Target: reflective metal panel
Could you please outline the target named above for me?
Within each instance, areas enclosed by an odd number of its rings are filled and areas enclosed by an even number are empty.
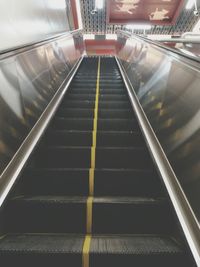
[[[0,47],[0,51],[24,45],[30,43],[40,41],[59,33],[68,32],[66,31],[72,30],[69,19],[70,17],[70,0],[21,0],[17,1],[9,0],[0,0],[0,34],[1,38]]]
[[[0,174],[3,171],[18,149],[48,104],[67,76],[70,71],[82,54],[84,46],[83,45],[83,39],[79,32],[73,34],[69,34],[65,37],[58,38],[53,41],[25,51],[25,52],[10,56],[0,61],[0,145]],[[77,38],[79,41],[80,47],[77,49]]]
[[[181,57],[175,56],[164,49],[159,48],[154,45],[134,37],[126,37],[121,35],[118,40],[121,44],[121,50],[119,50],[118,56],[126,71],[133,85],[142,106],[154,130],[183,189],[198,219],[200,220],[200,127],[200,68],[199,64],[186,60]]]

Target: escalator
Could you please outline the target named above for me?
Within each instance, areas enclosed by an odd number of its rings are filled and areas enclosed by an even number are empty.
[[[18,182],[9,196],[2,213],[4,234],[0,238],[0,266],[31,266],[108,267],[181,266],[194,266],[166,191],[155,169],[132,108],[123,82],[114,58],[85,57],[52,121],[28,163]]]

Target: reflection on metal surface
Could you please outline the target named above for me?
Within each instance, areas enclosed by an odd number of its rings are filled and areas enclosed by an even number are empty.
[[[197,64],[187,64],[177,57],[173,57],[165,50],[137,38],[125,36],[118,39],[121,44],[121,50],[119,50],[118,56],[127,73],[130,80],[136,92],[140,102],[164,150],[195,213],[196,216],[200,221],[200,149],[200,92],[199,88],[200,80],[200,69]]]
[[[118,65],[120,69],[123,80],[127,89],[132,106],[144,136],[150,152],[157,168],[157,170],[161,177],[164,183],[169,195],[179,220],[188,243],[193,255],[196,262],[197,266],[200,266],[200,230],[199,223],[195,216],[193,211],[172,168],[153,130],[149,121],[148,120],[136,94],[124,69],[119,62],[119,60],[117,60]]]
[[[1,60],[0,61],[0,123],[1,127],[0,132],[0,173],[3,171],[18,149],[54,95],[67,76],[74,65],[81,56],[83,52],[83,39],[79,32],[69,34],[65,37],[58,38],[51,42],[40,46],[31,48],[22,53],[17,54]]]
[[[37,42],[45,39],[54,35],[72,30],[73,25],[70,25],[72,20],[72,13],[70,7],[70,0],[22,0],[18,1],[8,0],[0,0],[0,34],[1,38],[0,47],[0,51],[28,44],[28,43]]]

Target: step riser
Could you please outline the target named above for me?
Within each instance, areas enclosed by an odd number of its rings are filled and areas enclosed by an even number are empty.
[[[94,196],[133,196],[137,197],[141,196],[156,197],[163,195],[163,189],[160,182],[158,178],[154,172],[131,170],[133,171],[115,170],[95,170],[94,179]],[[89,181],[89,170],[58,170],[60,169],[54,170],[52,169],[48,171],[28,171],[23,175],[24,179],[21,183],[21,186],[25,195],[55,195],[86,196],[88,195]],[[39,182],[40,186],[37,186]],[[48,187],[46,186],[48,183]]]
[[[145,146],[145,144],[140,135],[129,133],[123,133],[123,131],[120,135],[118,131],[116,135],[116,133],[108,132],[97,132],[97,147],[138,147]],[[92,146],[93,138],[92,132],[70,132],[63,131],[59,132],[54,132],[50,133],[46,136],[45,141],[47,145],[51,145],[76,146]]]
[[[128,102],[128,96],[126,95],[105,95],[101,94],[99,97],[99,102],[104,101],[125,101],[127,100]],[[81,100],[85,100],[94,101],[96,96],[95,94],[72,94],[72,93],[68,95],[67,99],[70,100],[76,100],[80,101]]]
[[[116,102],[108,101],[100,101],[99,104],[99,110],[102,109],[131,109],[130,103],[126,101],[114,101]],[[95,105],[94,101],[73,101],[65,100],[67,101],[63,101],[60,107],[63,108],[79,108],[94,109]]]
[[[99,199],[93,203],[92,210],[93,215],[92,222],[92,233],[97,234],[135,234],[139,233],[148,234],[154,233],[155,234],[165,234],[173,232],[173,222],[169,207],[165,203],[159,202],[145,203],[139,202],[134,204],[129,199],[128,202],[123,203],[107,202],[110,200],[106,199]],[[24,201],[14,200],[10,202],[7,208],[6,223],[7,229],[9,232],[34,233],[82,233],[84,234],[86,230],[86,200],[79,202],[55,202],[53,198],[51,202],[42,201]],[[12,213],[13,209],[18,211],[18,215],[17,217]],[[24,214],[26,214],[26,220],[24,220]],[[131,213],[135,216],[130,216]],[[16,223],[13,225],[13,220]]]
[[[126,120],[118,119],[114,120],[110,119],[98,119],[97,124],[97,131],[138,131],[139,127],[137,122],[133,120]],[[68,130],[87,131],[92,131],[93,129],[93,119],[78,119],[70,120],[62,118],[56,118],[53,123],[52,125],[52,129],[63,130]]]
[[[65,108],[58,110],[57,114],[56,115],[57,117],[70,118],[86,118],[93,119],[94,117],[94,110],[92,109],[69,109],[63,109]],[[134,116],[132,110],[115,110],[117,111],[109,110],[102,110],[102,109],[98,111],[98,118],[101,119],[108,119],[112,118],[119,119],[129,119],[134,118]]]
[[[135,148],[131,149],[121,148],[100,148],[96,147],[96,168],[106,168],[110,169],[115,168],[132,169],[136,168],[140,169],[147,168],[152,168],[152,164],[149,155],[145,149]],[[56,148],[52,148],[41,150],[36,157],[36,160],[39,167],[50,167],[73,168],[91,168],[91,148],[80,148],[76,147],[72,148],[58,147]]]

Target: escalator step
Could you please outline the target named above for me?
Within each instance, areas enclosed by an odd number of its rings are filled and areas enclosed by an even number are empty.
[[[112,94],[116,95],[119,94],[117,95],[124,94],[126,92],[124,88],[122,89],[104,89],[100,88],[100,94],[107,94],[112,95]]]
[[[98,131],[131,131],[138,130],[139,128],[137,121],[133,119],[98,119]]]
[[[124,119],[133,119],[135,117],[134,114],[131,109],[100,109],[98,112],[98,118],[102,119],[105,118],[110,119],[108,118]]]
[[[103,234],[107,233],[112,234],[135,234],[139,233],[148,234],[154,233],[155,234],[164,234],[171,233],[173,229],[174,222],[169,203],[162,199],[156,199],[144,197],[145,198],[137,197],[106,197],[102,197],[94,198],[93,203],[93,213],[92,232],[98,234]]]
[[[73,168],[90,168],[91,162],[91,148],[89,147],[73,147],[59,146],[57,147],[46,147],[42,150],[39,150],[38,153],[36,160],[38,166],[43,167],[52,167]]]
[[[152,162],[148,152],[146,148],[111,148],[105,147],[107,148],[101,148],[97,147],[96,150],[96,168],[112,168],[127,169],[125,168],[131,169],[135,168],[142,169],[142,168],[147,169],[153,167]]]
[[[104,109],[108,108],[106,109],[119,109],[122,108],[120,109],[124,108],[127,109],[131,107],[130,102],[128,101],[100,101],[99,104],[99,111],[102,107]]]
[[[77,109],[73,108],[59,108],[56,115],[57,117],[72,118],[93,118],[94,116],[94,110],[92,109],[83,109],[75,108]]]
[[[162,185],[157,176],[156,172],[151,170],[133,169],[96,169],[94,177],[94,196],[139,196],[156,197],[164,195]],[[21,186],[25,195],[78,195],[88,195],[89,181],[89,169],[70,169],[54,168],[50,167],[45,169],[27,169],[24,173],[21,180]],[[41,186],[37,186],[39,182]]]
[[[83,118],[80,119],[76,118],[62,118],[56,117],[53,122],[51,126],[53,129],[62,130],[73,130],[88,131],[92,131],[93,129],[93,119]]]
[[[49,132],[48,133],[45,137],[46,144],[50,146],[54,145],[59,146],[85,146],[90,147],[92,144],[92,131],[77,131],[58,130]]]
[[[114,132],[104,132],[98,131],[97,134],[97,146],[99,147],[103,146],[104,147],[138,147],[145,146],[145,145],[144,141],[139,132],[124,132],[120,131]]]
[[[97,146],[100,147],[140,147],[145,146],[145,145],[144,141],[139,132],[118,132],[120,131],[115,132],[109,131],[111,132],[98,131],[97,134]],[[88,146],[88,147],[92,146],[92,131],[74,131],[60,130],[56,130],[54,131],[49,131],[44,140],[45,140],[47,145],[54,145],[59,146],[57,145],[66,146]]]
[[[58,168],[38,169],[27,169],[23,174],[21,181],[21,185],[20,185],[23,190],[24,194],[29,195],[57,195],[74,196],[72,195],[79,196],[88,196],[89,180],[89,169],[66,169]],[[39,182],[40,186],[37,186]]]
[[[86,197],[57,196],[42,196],[18,197],[18,198],[9,200],[7,206],[7,210],[5,216],[6,225],[9,232],[22,233],[85,233],[86,225]],[[13,210],[17,210],[18,214],[13,213]],[[13,225],[13,221],[15,222]]]
[[[64,99],[63,102],[62,102],[60,107],[63,108],[61,107],[74,108],[78,108],[82,109],[80,108],[93,109],[94,111],[95,103],[94,101],[83,100],[85,101],[75,101]]]
[[[87,198],[78,196],[50,196],[23,196],[12,199],[8,202],[7,211],[5,215],[5,221],[9,232],[50,233],[85,233],[86,229],[86,206]],[[159,199],[135,197],[94,197],[92,212],[93,216],[92,223],[92,232],[100,234],[110,233],[111,234],[134,234],[138,233],[149,234],[153,233],[156,234],[171,233],[173,230],[173,218],[169,204],[165,200]],[[14,210],[18,210],[18,216],[12,212]]]
[[[94,116],[94,111],[93,109],[89,109],[71,108],[59,108],[56,115],[57,117],[74,118],[93,118]],[[129,119],[134,118],[134,115],[131,109],[102,109],[98,111],[98,118],[103,119],[103,118],[107,119],[111,118],[122,119]]]
[[[0,240],[0,261],[2,266],[7,267],[15,266],[28,267],[36,267],[34,266],[43,267],[48,266],[53,267],[57,266],[61,267],[65,267],[68,265],[71,267],[81,267],[82,263],[82,249],[84,241],[84,236],[71,235],[61,234],[9,234]]]
[[[70,93],[77,94],[96,94],[96,88],[92,89],[83,88],[85,89],[81,88],[83,89],[75,88],[70,88],[68,92]]]
[[[150,235],[124,235],[115,235],[117,236],[108,235],[100,236],[96,235],[91,238],[90,255],[90,267],[114,266],[119,267],[123,266],[126,267],[138,266],[142,267],[151,266],[158,267],[181,266],[183,267],[194,266],[189,263],[184,250],[178,242],[170,237]],[[23,267],[48,266],[53,267],[57,266],[62,267],[66,266],[75,267],[82,267],[82,250],[85,236],[69,234],[10,234],[0,240],[0,261],[2,266],[7,267],[14,266],[14,265]]]
[[[99,97],[99,101],[125,101],[127,100],[128,102],[128,96],[124,94],[122,95],[123,94],[119,95],[117,95],[111,94],[113,95],[109,94],[111,95],[104,94],[101,94]]]
[[[76,100],[80,101],[84,100],[93,101],[95,100],[95,94],[75,94],[71,93],[66,96],[68,100]]]
[[[144,235],[134,235],[132,236],[94,236],[91,241],[90,258],[90,267],[96,267],[109,266],[122,267],[120,266],[129,267],[137,266],[140,267],[145,267],[150,266],[157,267],[182,266],[186,267],[190,266],[182,248],[176,241],[169,237],[162,236]]]
[[[76,118],[72,118],[74,119],[68,118],[62,118],[56,117],[53,122],[51,126],[53,129],[64,130],[73,130],[88,131],[92,131],[93,129],[93,119],[85,118],[80,118],[82,119]],[[136,121],[132,119],[98,119],[98,131],[131,131],[138,130],[139,128],[137,121]]]
[[[135,148],[121,147],[104,147],[96,147],[96,168],[127,168],[131,169],[136,168],[152,168],[152,164],[151,159],[148,152],[146,148],[141,148],[133,147]],[[56,146],[54,147],[46,147],[41,150],[39,150],[36,158],[38,166],[45,167],[54,167],[77,168],[90,168],[91,147],[76,147]]]
[[[94,196],[128,196],[155,197],[163,195],[163,188],[161,182],[158,177],[155,171],[150,170],[136,169],[96,169],[94,179]]]

